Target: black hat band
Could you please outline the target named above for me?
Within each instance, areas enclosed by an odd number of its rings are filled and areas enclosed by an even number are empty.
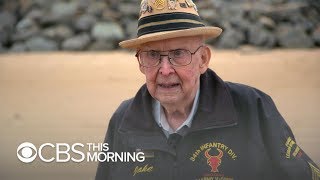
[[[201,22],[201,18],[198,16],[193,14],[187,13],[176,12],[174,13],[169,13],[157,14],[141,18],[138,23],[138,37],[148,34],[153,33],[167,31],[169,31],[187,29],[199,27],[204,27],[205,25]]]

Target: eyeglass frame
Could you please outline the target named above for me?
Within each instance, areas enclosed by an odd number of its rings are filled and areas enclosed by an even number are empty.
[[[204,47],[203,43],[202,45],[201,45],[193,52],[189,51],[191,50],[185,49],[175,49],[167,51],[157,51],[153,50],[143,51],[139,50],[135,55],[135,56],[137,59],[140,65],[144,67],[150,68],[158,66],[161,63],[162,59],[163,56],[167,56],[168,58],[169,63],[175,67],[181,67],[186,66],[190,64],[191,64],[192,60],[192,56],[202,47]],[[176,51],[177,50],[185,50],[189,52],[191,56],[190,61],[190,62],[184,65],[176,65],[171,62],[172,59],[174,59],[174,58],[170,58],[169,55],[170,52]],[[154,51],[158,53],[160,54],[158,55],[160,55],[157,63],[153,66],[148,66],[142,65],[139,59],[140,59],[139,56],[140,52],[151,52],[149,51]],[[166,55],[162,55],[161,53],[163,52],[168,52],[168,54]]]

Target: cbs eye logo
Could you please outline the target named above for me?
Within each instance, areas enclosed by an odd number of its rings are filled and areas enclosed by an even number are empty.
[[[35,159],[37,155],[37,150],[35,146],[31,143],[27,142],[23,142],[25,143],[20,144],[17,149],[17,156],[19,160],[25,163],[29,163],[35,160]],[[32,155],[34,150],[34,153],[35,151],[34,155]]]

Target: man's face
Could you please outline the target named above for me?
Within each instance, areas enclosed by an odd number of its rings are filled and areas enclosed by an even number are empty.
[[[160,64],[155,67],[146,67],[140,66],[140,70],[146,77],[146,83],[148,90],[152,97],[158,100],[163,105],[183,105],[192,102],[199,86],[199,76],[207,70],[211,54],[210,55],[210,50],[207,46],[199,47],[202,45],[202,39],[199,37],[184,37],[182,38],[177,38],[152,42],[144,44],[141,48],[142,51],[154,50],[157,51],[167,51],[177,49],[187,49],[192,53],[196,51],[200,47],[200,48],[196,53],[192,55],[192,61],[189,65],[176,67],[176,66],[171,65],[167,56],[162,56]],[[161,52],[162,55],[167,55],[169,52]]]

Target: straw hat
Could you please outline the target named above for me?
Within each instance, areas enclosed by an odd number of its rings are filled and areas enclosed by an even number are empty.
[[[140,16],[138,22],[138,27],[137,38],[132,39],[123,41],[118,44],[124,48],[135,49],[139,47],[140,45],[151,41],[155,41],[179,37],[194,36],[200,35],[206,38],[213,38],[217,37],[222,33],[222,29],[218,27],[211,27],[205,26],[202,22],[200,17],[196,6],[192,0],[142,0],[141,3]]]

